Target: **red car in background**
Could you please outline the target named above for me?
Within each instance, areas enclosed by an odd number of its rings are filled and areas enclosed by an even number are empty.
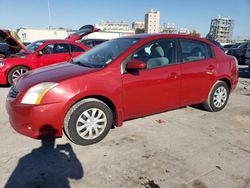
[[[187,35],[161,34],[142,34],[111,40],[101,44],[83,54],[70,63],[59,64],[31,71],[20,77],[10,91],[7,98],[6,105],[12,127],[20,133],[33,138],[40,138],[46,136],[60,137],[64,131],[70,140],[77,144],[86,145],[95,143],[103,139],[108,133],[112,126],[121,126],[123,121],[169,110],[184,106],[195,104],[202,104],[208,111],[221,111],[226,105],[230,94],[236,87],[238,80],[238,66],[237,61],[234,57],[226,55],[220,48],[207,40]]]
[[[16,79],[21,75],[30,70],[57,63],[69,61],[74,58],[78,56],[89,49],[88,46],[78,42],[82,37],[87,35],[100,30],[91,25],[86,25],[81,28],[76,32],[72,34],[64,40],[42,40],[34,42],[26,46],[26,47],[20,43],[13,37],[12,37],[8,31],[4,30],[0,30],[0,40],[9,46],[8,52],[0,54],[0,84],[13,84]]]

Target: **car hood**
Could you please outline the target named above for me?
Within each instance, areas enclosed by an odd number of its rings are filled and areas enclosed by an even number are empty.
[[[74,41],[82,39],[83,37],[91,33],[99,31],[100,29],[97,28],[92,25],[86,25],[82,27],[77,31],[69,35],[66,39]]]
[[[3,42],[7,44],[11,50],[12,53],[10,54],[14,54],[20,51],[20,50],[24,50],[25,53],[28,53],[27,48],[26,50],[25,46],[12,36],[10,31],[8,30],[6,30],[0,29],[0,42]]]
[[[71,78],[89,73],[97,70],[99,69],[94,68],[90,68],[78,65],[79,64],[65,63],[58,63],[60,64],[56,64],[49,66],[30,71],[26,73],[18,79],[16,84],[15,86],[18,91],[22,91],[29,88],[34,85],[44,82],[59,82]]]

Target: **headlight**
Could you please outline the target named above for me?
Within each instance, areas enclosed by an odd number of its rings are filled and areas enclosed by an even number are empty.
[[[24,96],[21,102],[23,104],[40,104],[43,98],[48,91],[58,85],[57,83],[51,82],[43,82],[45,83],[41,83],[34,86],[29,89]]]
[[[4,62],[0,61],[0,67],[1,69],[4,65]]]

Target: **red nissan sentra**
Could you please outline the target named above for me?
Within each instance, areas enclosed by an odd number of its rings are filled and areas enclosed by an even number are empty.
[[[33,138],[41,138],[45,136],[61,137],[64,132],[72,142],[81,145],[86,145],[98,142],[106,136],[112,126],[121,126],[123,121],[165,111],[183,106],[195,104],[202,104],[208,111],[221,111],[227,103],[230,94],[236,87],[238,80],[237,61],[234,57],[226,55],[222,50],[207,40],[185,35],[163,34],[143,34],[115,39],[104,43],[90,50],[70,63],[54,65],[29,72],[19,78],[8,94],[6,105],[12,127],[20,133]]]

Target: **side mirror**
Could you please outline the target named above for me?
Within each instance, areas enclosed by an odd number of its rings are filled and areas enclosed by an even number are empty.
[[[43,55],[43,52],[42,51],[38,51],[37,55],[39,56]]]
[[[141,70],[146,69],[146,63],[142,62],[144,61],[136,60],[135,59],[130,61],[129,61],[126,66],[126,70],[129,72],[135,72]]]

